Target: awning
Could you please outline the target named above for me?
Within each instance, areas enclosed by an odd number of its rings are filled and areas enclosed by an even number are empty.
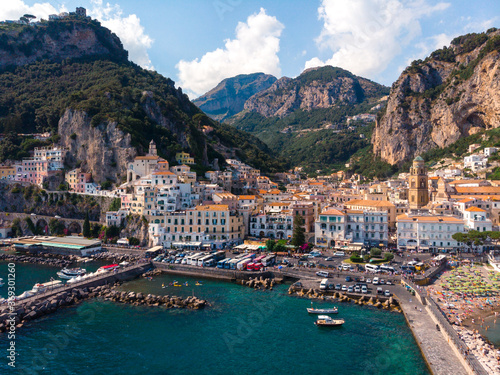
[[[151,248],[147,250],[146,249],[146,253],[152,253],[156,252],[160,250],[163,250],[163,246],[156,246]]]

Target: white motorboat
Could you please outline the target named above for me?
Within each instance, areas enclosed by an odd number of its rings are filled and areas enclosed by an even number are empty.
[[[69,269],[69,267],[57,272],[58,277],[64,279],[71,279],[75,278],[79,276],[85,275],[86,271],[85,269],[79,268],[73,268]]]
[[[326,315],[321,315],[317,317],[319,318],[318,319],[314,324],[318,326],[333,327],[340,326],[344,324],[346,322],[342,319],[333,319],[330,317]]]
[[[4,286],[5,284],[2,277],[1,279],[0,277],[0,287]]]

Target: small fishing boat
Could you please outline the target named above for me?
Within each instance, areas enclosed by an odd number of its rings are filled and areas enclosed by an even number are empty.
[[[320,309],[311,307],[312,308],[307,308],[307,312],[310,314],[337,314],[338,312],[338,307]]]
[[[314,324],[318,326],[330,327],[334,327],[343,325],[346,322],[342,319],[333,319],[330,317],[326,315],[319,315],[317,320]]]
[[[198,282],[197,281],[195,285],[197,286],[201,286],[204,284],[202,284]]]
[[[313,307],[313,302],[311,302],[311,307],[306,309],[309,314],[330,314],[330,313],[334,314],[338,313],[338,309],[337,307],[327,308],[318,309]]]
[[[65,268],[58,272],[57,273],[58,277],[64,279],[71,279],[75,278],[79,276],[82,276],[86,274],[86,270],[82,268]]]

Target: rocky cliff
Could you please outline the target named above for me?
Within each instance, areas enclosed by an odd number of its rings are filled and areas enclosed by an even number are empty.
[[[0,69],[13,66],[20,66],[32,63],[38,60],[47,59],[54,61],[59,61],[87,56],[109,56],[121,60],[127,60],[128,53],[124,50],[121,42],[118,37],[107,29],[100,26],[99,21],[72,16],[66,19],[40,22],[35,25],[22,25],[10,24],[3,27],[5,31],[0,36]]]
[[[257,93],[268,88],[278,79],[274,76],[262,73],[256,73],[252,74],[244,74],[225,79],[218,84],[215,88],[192,102],[196,105],[212,118],[219,121],[223,121],[228,118],[243,110],[245,102],[252,96]]]
[[[500,116],[499,65],[500,31],[491,28],[487,33],[477,34],[470,34],[454,39],[449,47],[434,52],[423,61],[414,61],[401,75],[392,87],[385,113],[377,123],[372,140],[375,154],[391,164],[400,164],[432,148],[448,146],[460,138],[484,130],[500,126]]]
[[[299,109],[308,110],[322,108],[331,108],[336,106],[360,104],[365,98],[382,95],[387,88],[383,86],[363,78],[355,76],[351,73],[340,68],[326,66],[324,67],[307,69],[301,75],[293,79],[286,77],[280,78],[269,88],[256,94],[247,100],[244,107],[246,111],[258,113],[266,117],[276,116],[281,118]]]
[[[58,134],[61,136],[60,141],[61,146],[68,149],[67,158],[67,164],[73,167],[80,166],[83,170],[92,172],[94,180],[98,182],[102,182],[106,180],[119,181],[119,176],[124,176],[127,168],[128,163],[132,161],[137,154],[135,148],[131,147],[131,136],[118,129],[116,122],[101,123],[96,126],[91,125],[91,120],[88,115],[84,112],[67,109],[59,121]]]

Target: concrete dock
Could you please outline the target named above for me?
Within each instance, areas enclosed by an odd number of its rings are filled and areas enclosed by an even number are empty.
[[[401,307],[409,325],[427,363],[433,374],[438,375],[447,375],[451,374],[458,375],[472,374],[462,363],[464,360],[452,349],[452,345],[445,337],[442,332],[437,330],[436,325],[431,315],[426,308],[417,298],[405,290],[401,289],[397,296]]]

